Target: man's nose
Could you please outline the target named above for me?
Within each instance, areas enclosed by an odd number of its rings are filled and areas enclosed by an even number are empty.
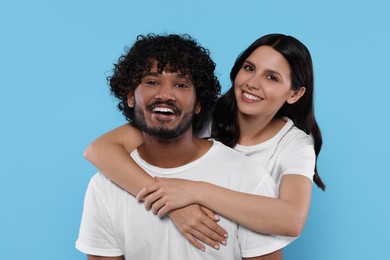
[[[173,86],[170,84],[166,83],[161,85],[158,92],[155,97],[160,100],[171,100],[175,101],[175,95],[174,97]]]

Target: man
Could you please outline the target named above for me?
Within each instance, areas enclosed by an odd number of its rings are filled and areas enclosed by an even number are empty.
[[[122,56],[115,65],[114,74],[110,79],[111,92],[120,100],[119,107],[128,120],[142,131],[145,143],[131,154],[132,158],[151,175],[161,177],[171,177],[205,181],[239,191],[275,197],[275,186],[268,173],[253,163],[250,159],[218,142],[201,139],[193,135],[193,131],[199,130],[213,106],[220,89],[219,83],[214,74],[215,65],[209,56],[208,52],[188,36],[169,35],[165,36],[146,35],[138,37],[136,42],[126,55]],[[280,259],[279,252],[271,253],[286,245],[275,237],[256,234],[222,217],[218,223],[229,233],[229,243],[218,250],[208,250],[204,252],[196,249],[186,241],[168,218],[161,219],[145,209],[135,198],[114,184],[99,172],[91,180],[86,195],[80,232],[76,247],[87,255],[89,259],[237,259],[267,255],[267,259]]]

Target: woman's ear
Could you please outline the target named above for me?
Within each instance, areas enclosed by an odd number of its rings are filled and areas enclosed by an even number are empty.
[[[303,87],[301,87],[297,90],[293,90],[292,94],[290,96],[287,100],[288,105],[289,104],[293,104],[299,100],[304,94],[306,90],[306,88],[302,86]]]
[[[128,105],[130,108],[134,108],[134,94],[135,93],[131,92],[129,93],[128,93],[127,97],[127,101]]]

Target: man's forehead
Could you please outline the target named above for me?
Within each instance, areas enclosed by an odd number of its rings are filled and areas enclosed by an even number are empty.
[[[144,72],[144,76],[150,75],[157,76],[161,75],[168,76],[175,76],[181,78],[186,78],[191,79],[191,77],[189,74],[174,68],[174,67],[167,63],[161,71],[161,68],[158,68],[158,62],[154,60],[151,64],[150,70]]]

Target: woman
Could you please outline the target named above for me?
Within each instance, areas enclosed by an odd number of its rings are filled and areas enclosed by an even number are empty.
[[[228,92],[218,99],[213,115],[212,130],[211,136],[229,146],[244,153],[265,166],[279,187],[279,195],[278,199],[239,193],[206,183],[171,179],[154,179],[140,169],[131,159],[128,154],[142,143],[142,135],[134,128],[128,124],[120,127],[98,138],[86,149],[85,156],[111,179],[120,186],[144,201],[146,209],[151,209],[161,217],[169,212],[169,216],[189,242],[203,250],[204,246],[198,242],[196,238],[216,248],[220,247],[218,243],[226,243],[224,230],[202,214],[189,214],[190,206],[200,205],[251,229],[257,232],[295,237],[300,234],[306,221],[310,205],[312,180],[324,191],[325,187],[317,172],[316,159],[321,149],[322,141],[321,134],[315,119],[313,105],[313,71],[310,53],[304,45],[293,37],[279,34],[270,34],[260,38],[250,45],[237,59],[231,71],[230,76],[233,85]],[[212,213],[204,209],[208,217],[216,219]],[[198,213],[200,208],[191,208]]]

